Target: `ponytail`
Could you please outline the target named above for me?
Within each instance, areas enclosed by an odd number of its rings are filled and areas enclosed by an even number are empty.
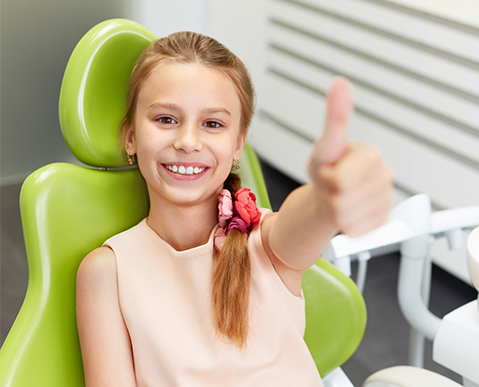
[[[251,265],[248,252],[246,235],[236,229],[232,229],[226,237],[225,242],[220,252],[216,267],[213,276],[213,296],[214,324],[217,335],[225,338],[240,348],[245,346],[247,339],[249,327],[249,299],[251,276]],[[241,187],[240,176],[231,172],[224,184],[224,188],[229,190],[234,195]]]

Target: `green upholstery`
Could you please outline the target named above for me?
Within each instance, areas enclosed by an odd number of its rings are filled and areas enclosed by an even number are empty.
[[[75,282],[77,269],[84,256],[111,236],[132,226],[145,217],[148,211],[148,198],[145,184],[137,169],[105,169],[125,165],[125,161],[119,152],[118,129],[124,110],[126,84],[135,60],[143,48],[156,37],[143,27],[130,21],[116,19],[101,23],[85,35],[73,53],[66,70],[60,98],[60,112],[62,131],[70,148],[77,158],[95,169],[60,163],[48,165],[36,171],[25,180],[20,197],[21,214],[29,269],[29,285],[21,310],[0,352],[0,386],[22,387],[27,386],[84,386],[84,378],[75,315]],[[348,359],[359,344],[364,332],[366,317],[363,299],[351,281],[322,259],[304,275],[303,285],[307,306],[307,327],[305,339],[321,374],[325,375]],[[250,145],[246,146],[240,161],[240,172],[244,185],[255,191],[260,207],[271,208],[258,160]]]
[[[304,338],[319,371],[323,377],[333,370],[347,361],[359,346],[364,334],[367,319],[364,299],[353,281],[321,257],[316,263],[304,273],[302,281],[303,291],[306,303],[306,329]]]
[[[240,158],[240,174],[242,185],[249,188],[253,192],[254,192],[257,199],[257,205],[261,208],[266,208],[271,209],[271,205],[269,199],[266,187],[264,181],[260,165],[256,155],[250,145],[246,143],[242,154]]]
[[[127,87],[131,72],[140,53],[157,37],[143,26],[127,20],[114,19],[99,24],[90,30],[81,40],[74,49],[65,72],[60,96],[59,109],[60,122],[64,138],[77,159],[90,166],[103,167],[117,167],[126,165],[126,157],[120,154],[118,143],[118,128],[125,111]]]
[[[84,386],[82,364],[75,315],[75,278],[80,262],[90,251],[99,246],[109,237],[137,223],[147,214],[148,198],[145,185],[139,173],[135,170],[113,172],[88,169],[58,162],[39,169],[27,178],[22,188],[20,205],[29,271],[29,281],[27,293],[20,312],[0,352],[0,386]]]

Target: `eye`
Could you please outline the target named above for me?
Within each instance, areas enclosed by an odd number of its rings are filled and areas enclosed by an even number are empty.
[[[207,121],[202,125],[208,128],[216,129],[222,127],[223,125],[216,121]]]
[[[161,116],[163,117],[159,117],[155,120],[163,124],[171,125],[172,124],[176,124],[177,122],[176,120],[171,117],[167,116]]]

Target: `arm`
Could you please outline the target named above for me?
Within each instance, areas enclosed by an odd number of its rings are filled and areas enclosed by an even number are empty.
[[[308,167],[312,182],[299,188],[291,193],[285,201],[277,214],[265,220],[265,231],[269,233],[267,237],[269,248],[273,253],[273,263],[278,273],[290,290],[296,293],[303,272],[315,262],[327,246],[333,236],[340,232],[356,237],[371,231],[382,224],[388,216],[393,194],[393,188],[391,172],[384,164],[378,150],[363,144],[347,141],[346,137],[348,122],[353,109],[350,86],[346,80],[340,78],[334,84],[328,96],[328,103],[325,127],[322,137],[316,142]]]
[[[121,313],[119,304],[116,265],[116,261],[113,251],[105,246],[94,251],[85,258],[80,266],[77,277],[77,322],[80,339],[85,376],[86,386],[136,386],[130,338]]]

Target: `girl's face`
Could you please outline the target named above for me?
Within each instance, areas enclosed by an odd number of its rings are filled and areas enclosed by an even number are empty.
[[[241,104],[234,85],[223,73],[200,64],[175,64],[168,61],[155,66],[139,93],[134,126],[134,130],[128,130],[126,134],[126,145],[130,154],[136,153],[139,167],[147,183],[152,204],[156,198],[178,204],[190,205],[214,198],[218,195],[231,169],[233,159],[238,159],[244,146],[245,136],[240,134]]]

